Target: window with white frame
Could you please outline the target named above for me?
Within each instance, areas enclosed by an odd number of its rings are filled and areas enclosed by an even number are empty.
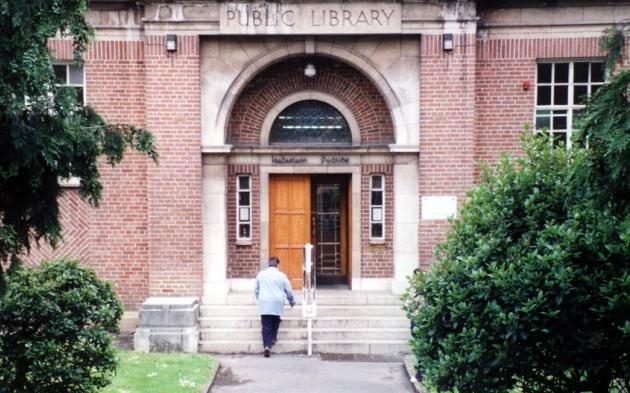
[[[376,240],[383,240],[385,236],[384,229],[385,217],[385,180],[384,175],[379,174],[370,176],[370,238]]]
[[[537,131],[548,133],[554,145],[563,144],[569,148],[571,141],[571,136],[575,120],[585,106],[586,100],[601,86],[605,83],[605,67],[603,61],[580,61],[566,62],[539,62],[537,66],[537,79],[535,125]]]
[[[240,175],[236,177],[237,185],[236,183],[237,195],[237,240],[251,240],[251,200],[252,202],[251,193],[251,176],[247,175]]]
[[[58,86],[70,88],[74,89],[76,92],[78,102],[84,105],[85,103],[84,74],[84,70],[83,66],[74,64],[54,64],[53,69],[57,82]]]

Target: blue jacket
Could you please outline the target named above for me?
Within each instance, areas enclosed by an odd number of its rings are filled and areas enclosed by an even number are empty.
[[[283,311],[285,295],[292,306],[295,302],[293,293],[288,279],[286,275],[275,267],[269,267],[265,270],[260,272],[256,278],[255,295],[258,302],[259,311],[261,315],[274,315],[281,316]]]

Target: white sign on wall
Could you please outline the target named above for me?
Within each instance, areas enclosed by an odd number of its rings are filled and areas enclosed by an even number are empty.
[[[424,220],[433,220],[446,219],[457,216],[457,197],[453,196],[424,196],[421,200],[421,212],[422,210],[421,218]]]
[[[374,34],[401,33],[401,3],[268,3],[264,2],[256,3],[243,3],[227,2],[220,5],[220,24],[219,29],[221,34],[320,34]]]

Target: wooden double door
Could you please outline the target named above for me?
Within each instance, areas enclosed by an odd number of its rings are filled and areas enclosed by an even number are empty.
[[[269,229],[270,255],[275,255],[281,260],[280,268],[288,277],[294,289],[301,289],[303,284],[302,268],[304,243],[312,243],[314,247],[315,268],[318,284],[349,284],[348,250],[350,249],[348,240],[350,231],[349,224],[349,176],[337,175],[271,175],[269,183],[270,219]]]

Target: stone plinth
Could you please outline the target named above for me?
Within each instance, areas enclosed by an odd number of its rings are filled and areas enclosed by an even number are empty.
[[[146,300],[139,311],[139,325],[135,332],[134,339],[134,350],[140,352],[185,352],[194,353],[198,352],[199,330],[199,302],[197,298],[191,297],[151,297]]]

